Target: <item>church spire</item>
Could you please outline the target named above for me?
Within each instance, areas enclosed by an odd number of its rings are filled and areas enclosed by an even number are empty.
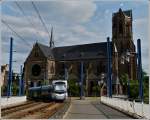
[[[53,34],[53,28],[52,26],[51,30],[50,43],[49,44],[50,46],[48,47],[53,48],[54,47]]]

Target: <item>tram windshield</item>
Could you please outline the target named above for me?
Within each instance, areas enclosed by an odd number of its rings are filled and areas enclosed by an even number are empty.
[[[66,87],[65,83],[61,82],[56,82],[54,87],[54,91],[64,91],[65,92],[66,91]]]

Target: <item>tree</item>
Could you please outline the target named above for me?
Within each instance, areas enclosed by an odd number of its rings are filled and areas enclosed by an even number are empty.
[[[125,88],[124,91],[125,94],[128,94],[129,91],[129,97],[132,99],[137,99],[138,97],[139,92],[138,89],[138,81],[136,80],[129,80],[128,74],[125,73],[121,75],[121,81],[120,81],[122,86]],[[129,89],[127,88],[129,87]],[[129,86],[128,85],[129,83]]]
[[[98,85],[94,85],[92,89],[93,93],[94,93],[95,97],[98,96],[99,90],[100,92],[100,87]]]
[[[15,83],[14,83],[13,82],[12,89],[12,95],[16,96],[17,94],[18,96],[19,90],[18,84],[17,86]]]
[[[69,90],[69,94],[72,96],[79,96],[80,94],[79,88],[80,90],[80,88],[76,81],[77,80],[68,80]]]
[[[143,83],[143,92],[144,102],[148,103],[149,99],[149,76],[147,76],[147,73],[143,70],[142,69]],[[133,99],[138,99],[139,95],[139,81],[137,80],[129,80],[130,90],[130,98]],[[121,85],[123,85],[126,89],[125,88],[125,93],[127,93],[127,89],[128,85],[127,87],[128,83],[127,85],[128,81],[128,74],[124,73],[126,74],[122,74],[120,80],[121,78]]]
[[[138,80],[130,80],[130,84],[129,82],[130,88],[130,98],[134,99],[138,99],[139,93],[139,85]]]
[[[149,103],[149,77],[145,71],[142,72],[143,74],[142,73],[143,77],[143,92],[144,94],[143,95],[145,103]]]
[[[128,79],[128,75],[129,74],[125,73],[121,75],[120,80],[120,84],[124,87],[122,88],[126,88],[122,91],[126,94],[127,94],[127,87]]]

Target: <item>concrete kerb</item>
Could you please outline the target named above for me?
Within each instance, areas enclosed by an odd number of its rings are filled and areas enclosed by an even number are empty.
[[[64,116],[62,117],[62,119],[65,119],[65,118],[69,112],[72,106],[72,103],[70,99],[70,105],[67,111],[65,112]],[[71,99],[71,98],[70,98]]]
[[[147,119],[145,118],[140,116],[134,113],[132,113],[128,111],[126,111],[118,107],[115,107],[111,105],[104,102],[100,101],[102,104],[107,105],[107,106],[112,108],[127,115],[136,119]]]
[[[49,119],[63,119],[63,117],[68,110],[70,106],[70,101],[71,100],[67,99],[64,104],[63,107],[62,107],[58,110],[57,111],[57,112],[52,115]]]

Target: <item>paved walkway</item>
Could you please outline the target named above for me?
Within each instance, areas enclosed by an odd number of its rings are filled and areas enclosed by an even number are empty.
[[[97,99],[87,99],[83,100],[73,99],[71,105],[64,118],[67,119],[110,119],[108,118],[113,119],[130,119],[132,118],[128,116],[109,107],[100,103],[99,101],[101,100]]]

